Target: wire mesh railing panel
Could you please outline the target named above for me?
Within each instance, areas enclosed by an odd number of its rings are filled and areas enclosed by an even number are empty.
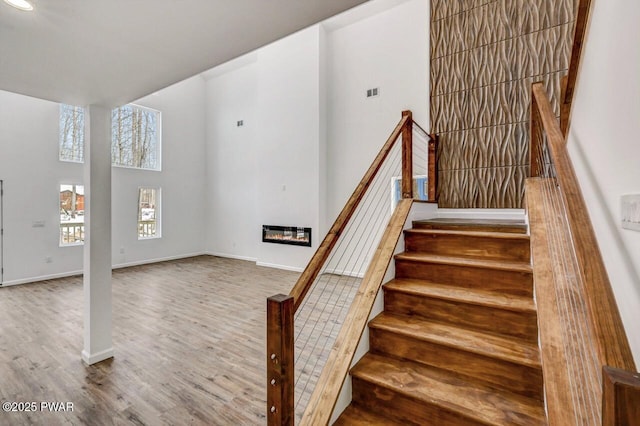
[[[295,315],[295,409],[297,421],[302,416],[349,309],[392,213],[394,194],[394,184],[401,175],[401,143],[396,142],[380,168],[323,266]]]

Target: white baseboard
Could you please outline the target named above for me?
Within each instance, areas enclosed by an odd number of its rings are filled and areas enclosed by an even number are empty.
[[[81,356],[83,361],[87,364],[92,365],[110,358],[114,357],[114,352],[113,347],[107,349],[94,354],[90,354],[85,350],[82,351]]]
[[[204,255],[209,254],[205,252],[195,252],[197,253],[192,253],[172,256],[135,261],[116,264],[112,265],[112,269],[118,269],[149,264],[182,259]]]
[[[33,277],[21,279],[6,281],[2,283],[2,287],[6,287],[16,285],[31,283],[55,279],[81,275],[83,274],[83,270],[77,270],[75,271],[71,271],[60,273]]]
[[[208,251],[204,253],[207,255],[220,257],[234,259],[248,261],[253,262],[257,262],[257,258],[252,257],[235,255],[231,254],[216,252],[212,252]]]
[[[256,266],[261,266],[279,269],[297,272],[301,272],[305,269],[303,268],[290,266],[286,265],[282,265],[270,263],[262,262],[256,262]]]
[[[75,270],[60,273],[17,279],[3,282],[1,287],[6,287],[16,285],[32,283],[49,280],[74,276],[83,275],[83,270]],[[197,256],[206,255],[209,253],[201,252],[193,253],[160,258],[149,259],[137,261],[116,264],[112,265],[112,269],[119,269],[129,267],[174,260],[183,259]]]
[[[305,268],[293,267],[294,266],[276,264],[264,262],[258,262],[257,258],[244,256],[240,256],[226,253],[214,252],[206,252],[207,255],[215,256],[234,259],[255,262],[257,266],[260,266],[297,272],[302,272]]]

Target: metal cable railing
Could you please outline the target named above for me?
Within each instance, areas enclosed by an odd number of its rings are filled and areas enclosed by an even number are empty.
[[[268,351],[268,424],[293,424],[295,418],[300,419],[313,392],[360,285],[396,205],[400,199],[413,197],[426,199],[427,194],[436,192],[428,187],[429,180],[430,136],[413,123],[410,111],[405,111],[402,119],[352,195],[289,296],[278,295],[268,299],[267,347]],[[413,176],[413,186],[403,181],[402,175]]]
[[[544,298],[536,298],[538,304],[552,304],[553,327],[548,327],[549,318],[540,317],[541,329],[540,333],[543,368],[549,369],[543,374],[563,378],[550,383],[547,391],[558,398],[546,398],[550,419],[560,417],[577,425],[601,425],[602,403],[602,366],[611,364],[631,370],[635,369],[596,240],[566,147],[563,135],[542,83],[535,83],[532,88],[530,164],[532,177],[540,178],[531,184],[537,194],[529,200],[542,215],[531,222],[533,248],[544,254],[534,259],[534,276],[544,277],[535,287],[551,288]],[[536,247],[537,234],[544,243],[544,248]],[[542,272],[536,261],[547,262]],[[559,383],[566,383],[565,387],[557,388]],[[548,285],[547,277],[552,277]]]
[[[295,387],[296,417],[300,418],[306,407],[308,400],[336,338],[344,319],[380,239],[392,212],[390,207],[392,179],[401,173],[401,153],[400,144],[396,143],[376,176],[317,277],[311,289],[295,315],[296,374]]]

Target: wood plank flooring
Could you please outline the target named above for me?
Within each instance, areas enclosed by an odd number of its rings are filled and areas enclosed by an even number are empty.
[[[80,358],[82,347],[82,278],[76,277],[0,289],[0,401],[44,401],[73,402],[74,412],[34,413],[0,412],[0,424],[5,425],[228,425],[265,424],[265,315],[266,297],[278,293],[288,293],[298,277],[297,273],[255,266],[249,262],[206,256],[113,271],[114,346],[116,358],[91,366],[84,365]]]

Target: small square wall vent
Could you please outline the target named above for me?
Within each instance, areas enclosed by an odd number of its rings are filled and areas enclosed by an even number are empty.
[[[370,88],[372,89],[367,89],[366,96],[367,94],[367,98],[379,96],[379,88]]]

